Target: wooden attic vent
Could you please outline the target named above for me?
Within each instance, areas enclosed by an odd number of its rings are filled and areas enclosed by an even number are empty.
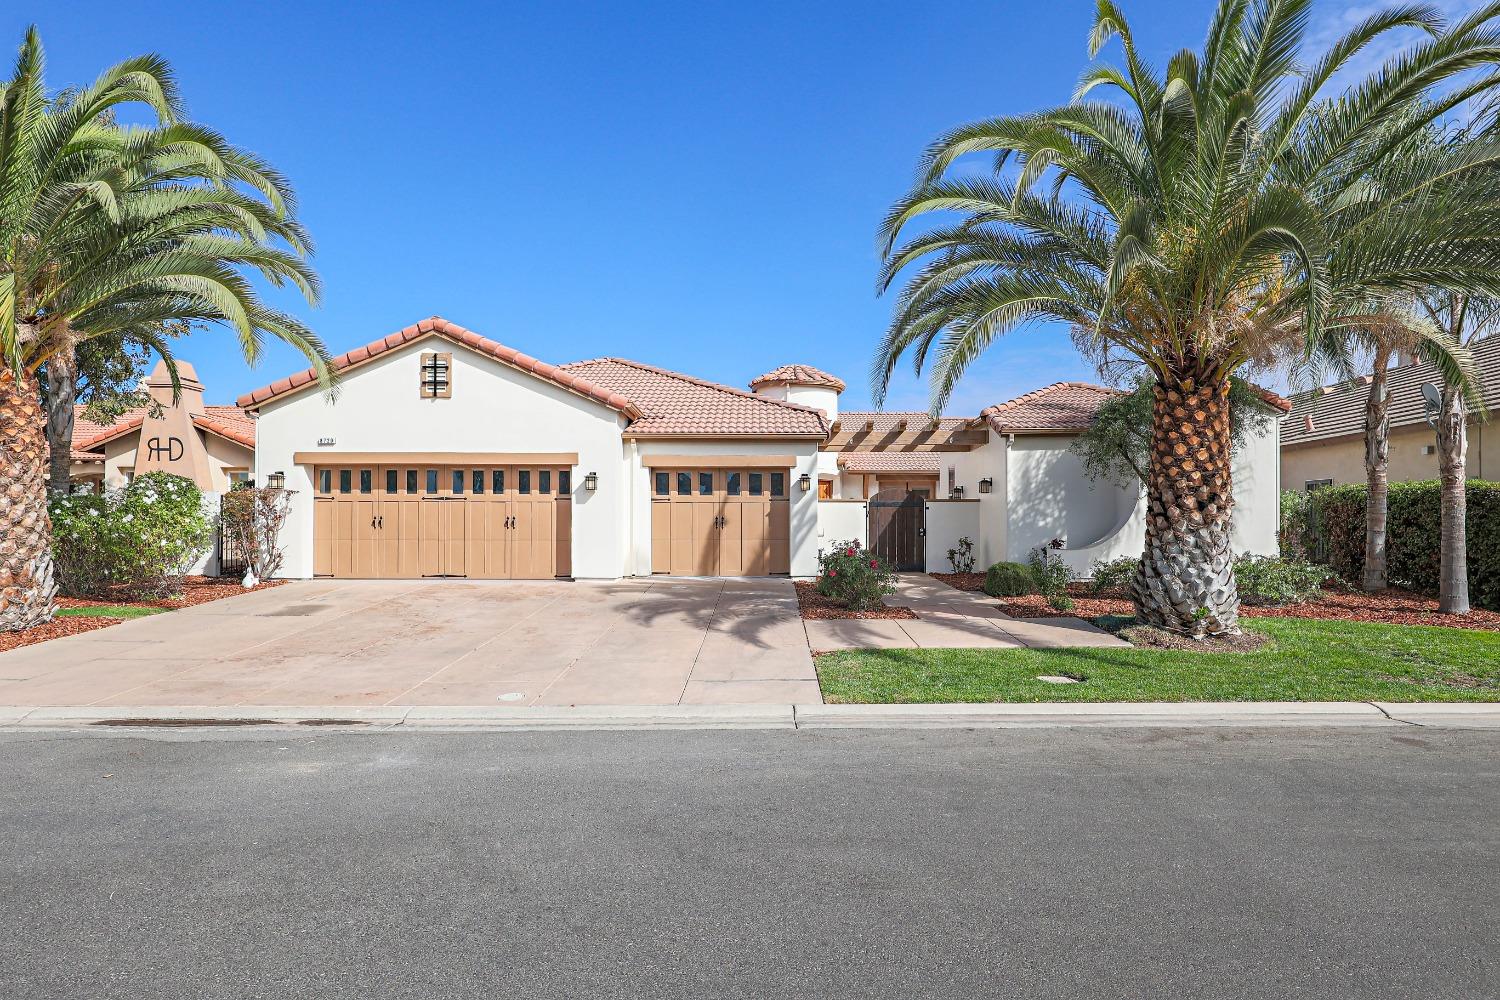
[[[452,394],[451,376],[452,356],[451,352],[422,352],[420,370],[421,374],[420,385],[422,398],[450,398]]]

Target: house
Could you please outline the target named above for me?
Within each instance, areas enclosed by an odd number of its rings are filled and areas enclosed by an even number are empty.
[[[819,549],[837,540],[870,538],[902,565],[945,569],[943,553],[963,535],[974,539],[981,562],[1017,557],[1054,538],[1066,539],[1065,557],[1083,572],[1094,558],[1141,551],[1141,491],[1090,483],[1067,447],[1111,389],[1063,382],[967,417],[839,411],[842,379],[802,364],[780,367],[753,380],[749,392],[624,358],[606,357],[554,366],[436,316],[333,359],[341,378],[335,398],[321,391],[311,368],[246,394],[237,402],[256,418],[255,479],[284,482],[295,493],[284,533],[284,574],[293,577],[611,578],[657,574],[704,576],[815,575]],[[1236,549],[1274,553],[1277,499],[1275,422],[1237,461]]]
[[[180,392],[174,403],[172,383],[164,362],[159,362],[142,384],[153,405],[131,409],[109,424],[100,424],[88,419],[85,406],[76,406],[72,444],[71,477],[76,488],[122,488],[136,475],[152,471],[165,471],[191,478],[206,493],[224,493],[235,483],[249,480],[254,461],[255,423],[248,413],[238,406],[205,405],[203,386],[190,362],[178,361]]]
[[[1371,376],[1364,377],[1300,393],[1291,397],[1291,408],[1281,422],[1281,476],[1289,489],[1311,489],[1326,485],[1366,483],[1364,439],[1365,407]],[[1439,468],[1434,431],[1428,424],[1422,391],[1423,384],[1441,385],[1441,377],[1430,363],[1406,359],[1388,371],[1390,429],[1387,473],[1392,481],[1437,479]],[[1488,337],[1473,343],[1474,358],[1481,380],[1485,414],[1473,413],[1468,424],[1467,475],[1477,479],[1500,479],[1500,433],[1492,422],[1500,407],[1500,337]]]

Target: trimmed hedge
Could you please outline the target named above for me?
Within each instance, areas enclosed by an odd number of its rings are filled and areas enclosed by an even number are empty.
[[[1029,595],[1037,592],[1037,587],[1032,573],[1029,567],[1021,563],[1001,561],[994,564],[987,570],[983,591],[990,596],[1000,597]]]
[[[1387,536],[1388,579],[1394,584],[1427,594],[1436,594],[1439,586],[1441,514],[1439,481],[1390,483]],[[1311,496],[1310,530],[1326,548],[1327,563],[1344,579],[1357,581],[1363,577],[1367,487],[1356,484],[1318,489]],[[1470,479],[1467,484],[1466,536],[1470,597],[1472,605],[1500,611],[1500,483]]]

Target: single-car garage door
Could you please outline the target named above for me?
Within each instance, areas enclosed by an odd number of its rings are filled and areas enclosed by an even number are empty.
[[[673,469],[652,469],[652,573],[701,576],[758,576],[790,572],[788,472],[758,468],[728,469]]]
[[[451,465],[413,466],[352,465],[315,467],[314,574],[342,578],[462,577],[480,579],[547,579],[571,574],[571,469],[558,467]]]

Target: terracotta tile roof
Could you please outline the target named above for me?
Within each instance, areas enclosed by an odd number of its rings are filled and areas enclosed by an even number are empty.
[[[70,453],[70,461],[84,463],[100,462],[104,461],[106,456],[101,452],[81,451],[77,449],[73,449]]]
[[[749,384],[752,389],[764,385],[785,384],[828,387],[842,393],[846,387],[844,381],[833,375],[810,366],[794,365],[785,365],[755,378]]]
[[[899,422],[906,421],[908,431],[914,432],[930,428],[932,420],[929,414],[923,411],[840,411],[837,421],[843,431],[860,430],[869,423],[873,423],[871,433],[883,435],[897,431]],[[941,417],[938,422],[938,430],[948,432],[962,429],[970,423],[969,418],[955,417]]]
[[[822,439],[828,433],[828,422],[821,410],[775,400],[638,362],[617,358],[601,358],[565,364],[562,369],[629,398],[642,414],[625,432],[631,436],[659,435],[771,437],[806,437]]]
[[[99,445],[139,427],[143,421],[145,414],[145,408],[139,408],[125,413],[113,425],[103,426],[87,420],[79,420],[75,415],[75,425],[72,446],[76,449],[90,450]]]
[[[1296,394],[1291,399],[1289,411],[1281,423],[1281,441],[1284,446],[1363,434],[1365,401],[1370,377],[1361,378]],[[1427,417],[1420,389],[1425,382],[1440,383],[1440,377],[1433,366],[1425,362],[1396,366],[1387,373],[1390,421],[1393,428],[1424,424]],[[1488,411],[1500,410],[1500,335],[1475,341],[1472,346],[1475,364],[1481,379],[1483,399]]]
[[[895,472],[921,474],[938,474],[942,467],[942,456],[933,452],[905,452],[877,451],[873,452],[846,452],[839,455],[838,464],[848,472],[857,473],[886,473]]]
[[[531,357],[444,319],[434,316],[332,359],[332,368],[341,370],[425,337],[436,335],[479,351],[509,366],[554,383],[570,391],[621,412],[634,421],[642,415],[630,399],[614,391],[594,384],[577,375]],[[241,396],[237,401],[240,406],[250,408],[257,407],[272,399],[316,383],[316,372],[309,368]]]
[[[1078,382],[1059,382],[1027,393],[1001,404],[985,408],[980,415],[995,433],[1056,433],[1079,432],[1087,428],[1099,407],[1120,391],[1101,386]]]
[[[205,414],[197,414],[192,417],[195,426],[252,449],[255,445],[255,422],[244,409],[237,406],[207,406]]]

